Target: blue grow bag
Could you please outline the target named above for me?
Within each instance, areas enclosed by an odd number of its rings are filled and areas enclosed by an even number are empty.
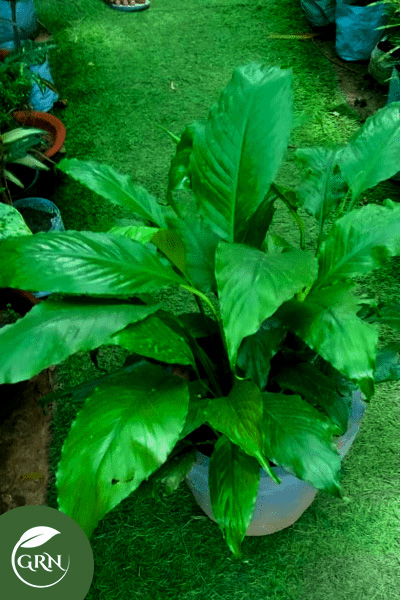
[[[317,27],[327,26],[335,22],[336,0],[300,0],[301,7],[310,23]]]
[[[337,0],[336,11],[336,41],[335,48],[339,57],[347,61],[368,60],[373,50],[384,34],[384,30],[376,30],[387,23],[387,15],[384,5],[368,6],[365,7],[350,5],[347,0]]]

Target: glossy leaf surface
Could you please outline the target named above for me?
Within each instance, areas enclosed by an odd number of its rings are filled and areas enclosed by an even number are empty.
[[[211,109],[206,124],[195,132],[190,160],[190,172],[192,188],[200,209],[215,232],[224,239],[232,242],[239,239],[247,221],[262,202],[279,168],[288,144],[292,125],[292,76],[289,71],[271,67],[266,67],[254,63],[236,69],[230,82],[222,93],[217,104]]]
[[[186,283],[173,270],[170,264],[157,256],[155,247],[110,234],[68,231],[61,233],[42,233],[4,241],[0,246],[0,286],[5,287],[17,287],[34,291],[45,290],[73,294],[108,295],[118,296],[123,295],[129,296],[142,292],[153,291],[172,284]]]
[[[279,311],[277,316],[313,350],[321,356],[347,378],[357,382],[367,397],[371,396],[378,337],[377,329],[357,317],[358,307],[357,299],[352,293],[352,284],[340,284],[312,292],[303,303],[294,299],[286,303]]]
[[[253,334],[261,327],[262,323],[276,311],[282,304],[315,280],[317,273],[317,260],[310,254],[298,249],[279,254],[267,254],[256,249],[237,244],[228,244],[221,242],[218,247],[216,257],[216,274],[222,318],[227,339],[228,352],[232,367],[235,363],[237,351],[243,338]]]
[[[214,516],[223,533],[225,539],[234,556],[239,558],[241,554],[240,547],[251,520],[256,503],[260,477],[260,466],[257,460],[247,454],[238,446],[230,441],[228,437],[222,435],[216,443],[210,460],[209,475],[209,484],[211,505]]]
[[[64,444],[56,478],[59,509],[75,520],[90,538],[100,519],[123,500],[164,463],[177,442],[186,418],[189,398],[186,381],[167,375],[162,367],[144,364],[135,371],[124,376],[120,374],[95,390],[79,413]]]
[[[363,125],[350,139],[347,145],[340,154],[337,161],[345,180],[351,188],[353,199],[357,197],[362,192],[375,186],[380,182],[388,179],[397,173],[399,169],[400,139],[400,102],[394,102],[380,109],[367,119]]]
[[[163,320],[161,315],[152,315],[147,318],[137,323],[128,326],[112,335],[109,342],[123,347],[130,351],[146,357],[151,358],[168,363],[175,363],[186,365],[194,363],[194,358],[190,349],[185,339],[168,326],[168,324]]]
[[[76,158],[68,159],[65,158],[58,163],[57,168],[88,188],[113,203],[119,205],[132,211],[136,215],[148,221],[153,222],[161,227],[166,226],[164,209],[150,193],[142,187],[135,184],[130,176],[119,172],[111,166],[100,163],[96,161],[86,160],[81,160]]]
[[[384,264],[389,257],[400,254],[400,206],[390,201],[386,201],[386,206],[368,205],[350,212],[335,222],[321,248],[319,255],[319,273],[315,288],[319,288],[363,274],[370,272],[371,270]]]
[[[279,484],[280,481],[271,469],[268,462],[269,455],[264,454],[261,430],[262,412],[263,403],[261,393],[255,384],[249,381],[236,381],[229,395],[211,400],[205,411],[207,422],[218,431],[226,435],[233,443],[238,445],[249,455],[255,457],[270,476]]]
[[[122,302],[79,300],[54,301],[48,299],[35,307],[14,324],[5,326],[0,329],[0,354],[2,358],[0,368],[0,383],[13,383],[28,379],[49,366],[59,364],[69,356],[81,350],[91,350],[109,342],[110,336],[127,325],[145,318],[158,309],[159,305],[147,306],[138,306]]]
[[[297,395],[289,395],[270,393],[263,393],[263,416],[262,429],[264,446],[264,453],[276,464],[283,467],[297,477],[312,484],[316,488],[340,497],[340,486],[339,477],[341,465],[341,460],[339,454],[332,441],[332,436],[336,433],[336,427],[324,416]]]

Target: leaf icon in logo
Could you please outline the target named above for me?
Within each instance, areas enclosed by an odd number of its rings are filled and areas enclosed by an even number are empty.
[[[31,548],[40,546],[48,541],[53,537],[58,534],[60,534],[60,532],[53,528],[45,526],[37,526],[29,529],[23,534],[18,542],[17,547]]]

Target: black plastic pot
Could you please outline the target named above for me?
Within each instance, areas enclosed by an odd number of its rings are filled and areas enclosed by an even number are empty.
[[[386,9],[384,5],[369,6],[359,6],[349,2],[349,0],[337,0],[336,11],[336,37],[335,48],[338,56],[344,60],[349,61],[368,60],[370,57],[374,48],[384,34],[384,30],[377,30],[377,28],[386,25],[387,21]]]

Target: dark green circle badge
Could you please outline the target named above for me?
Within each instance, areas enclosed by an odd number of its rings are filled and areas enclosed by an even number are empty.
[[[0,578],[4,595],[15,600],[55,600],[72,600],[84,600],[92,583],[94,568],[93,553],[87,536],[75,521],[63,513],[55,509],[40,505],[33,505],[13,509],[0,516]]]

